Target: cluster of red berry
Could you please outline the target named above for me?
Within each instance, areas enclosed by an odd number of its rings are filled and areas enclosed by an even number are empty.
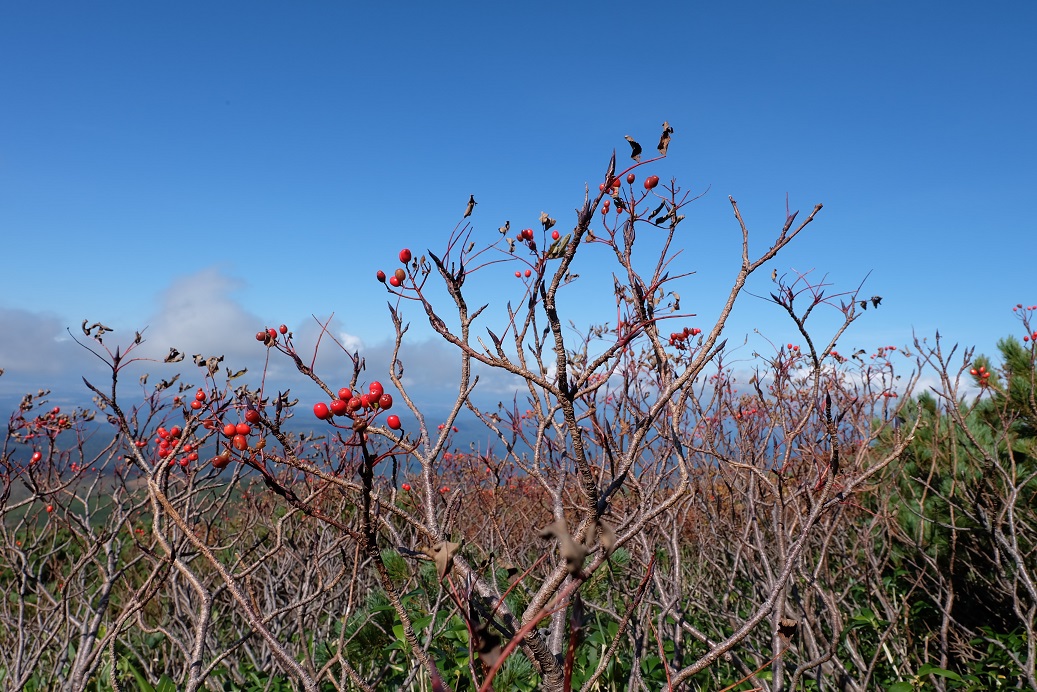
[[[263,343],[268,346],[272,346],[277,342],[278,334],[283,335],[288,335],[288,327],[282,323],[278,329],[270,328],[257,332],[255,336],[256,340]]]
[[[980,386],[984,387],[988,385],[991,372],[986,369],[982,364],[977,368],[973,368],[970,370],[970,374],[978,378]]]
[[[23,420],[16,423],[15,428],[28,428],[30,432],[24,435],[24,440],[29,440],[41,435],[45,435],[52,438],[61,432],[72,428],[72,421],[67,415],[61,414],[61,407],[54,407],[47,413],[36,417],[29,422]]]
[[[405,269],[399,268],[395,270],[394,274],[388,277],[388,283],[395,288],[400,288],[407,275]],[[399,258],[402,263],[406,264],[410,262],[412,258],[412,254],[409,249],[405,248],[399,252]],[[382,283],[386,283],[387,277],[384,271],[380,270],[376,273],[377,280]]]
[[[199,459],[199,455],[194,444],[188,441],[182,441],[183,431],[178,425],[168,429],[161,425],[156,432],[157,454],[160,459],[169,459],[169,465],[171,466],[177,463],[183,468],[187,468],[191,462],[195,462]],[[184,455],[177,460],[173,451],[178,448]],[[138,447],[144,441],[138,441]]]
[[[679,348],[687,348],[687,342],[688,338],[698,336],[702,330],[698,328],[691,328],[685,327],[682,332],[675,332],[670,334],[669,339],[669,345]]]
[[[322,402],[316,403],[313,408],[314,415],[320,420],[330,420],[336,416],[354,418],[358,415],[366,417],[380,411],[384,411],[392,408],[393,400],[391,394],[385,392],[381,382],[374,381],[370,383],[368,393],[353,392],[349,387],[344,387],[339,390],[337,398],[328,403]],[[386,423],[390,429],[397,430],[401,428],[401,422],[398,416],[394,414],[386,417]]]

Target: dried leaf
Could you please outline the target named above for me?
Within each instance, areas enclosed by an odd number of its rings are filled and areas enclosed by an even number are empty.
[[[625,134],[625,138],[630,145],[632,150],[631,154],[631,158],[636,162],[640,162],[640,157],[642,152],[642,148],[640,144],[634,140],[631,136]]]
[[[786,640],[791,640],[797,633],[799,624],[797,620],[789,618],[781,618],[779,621],[778,634]]]
[[[444,579],[452,567],[453,560],[460,548],[460,544],[448,541],[443,541],[436,544],[432,547],[433,557],[436,564],[438,576],[440,580]]]
[[[501,637],[489,629],[489,622],[485,621],[474,627],[472,631],[472,644],[473,648],[477,653],[480,660],[487,669],[492,668],[497,662],[502,654]]]
[[[510,220],[506,221],[504,226],[499,227],[499,232],[503,235],[507,235],[510,230]]]
[[[664,122],[662,134],[657,148],[662,156],[666,156],[668,147],[670,142],[670,137],[674,131],[668,122]]]
[[[574,576],[578,575],[582,569],[583,563],[587,554],[587,548],[573,540],[568,531],[564,519],[560,519],[540,531],[540,538],[556,538],[559,543],[559,553],[566,562],[569,573]]]
[[[863,301],[859,301],[859,304],[862,309],[866,311],[868,306],[868,301],[866,300],[861,300]]]
[[[548,248],[546,258],[549,259],[557,259],[563,257],[573,234],[569,233],[553,242],[551,246]]]
[[[599,528],[599,535],[598,540],[604,552],[605,556],[610,556],[615,549],[617,540],[616,532],[608,523],[599,520],[598,524]]]
[[[470,198],[466,206],[465,212],[463,218],[466,218],[471,215],[477,203],[474,198],[474,195],[470,195]]]
[[[551,229],[555,224],[556,220],[552,218],[545,212],[541,212],[540,221],[542,224],[545,232]]]
[[[874,308],[875,307],[876,308],[881,304],[882,298],[881,296],[873,296],[870,300]]]
[[[175,348],[171,347],[168,354],[164,360],[165,363],[174,363],[179,362],[184,360],[184,354],[180,352]]]
[[[657,216],[665,207],[668,212],[668,203],[664,200],[651,212],[648,218],[650,220]]]

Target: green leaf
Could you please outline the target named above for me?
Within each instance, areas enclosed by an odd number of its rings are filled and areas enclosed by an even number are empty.
[[[160,679],[157,688],[155,688],[155,692],[176,692],[177,688],[173,680],[166,675],[163,675]]]
[[[909,682],[899,682],[894,684],[887,688],[887,692],[914,692],[914,686]]]
[[[957,681],[961,681],[962,679],[960,675],[948,670],[939,668],[930,664],[923,664],[917,672],[917,676],[934,675],[945,677]]]
[[[155,692],[155,689],[131,663],[129,660],[124,658],[122,662],[133,676],[137,683],[138,689],[142,692]]]

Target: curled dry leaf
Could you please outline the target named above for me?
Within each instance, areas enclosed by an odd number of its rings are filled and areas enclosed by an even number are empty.
[[[582,569],[587,553],[587,548],[573,540],[568,531],[564,519],[559,519],[541,530],[539,534],[541,538],[556,538],[559,543],[559,553],[565,559],[569,573],[574,576],[578,575]]]
[[[551,229],[555,224],[556,220],[552,218],[545,212],[541,212],[540,221],[542,224],[545,232]]]
[[[432,556],[436,564],[438,576],[440,580],[444,579],[452,567],[453,560],[460,548],[460,544],[448,541],[443,541],[435,544],[432,548]]]
[[[475,626],[472,631],[472,645],[486,669],[492,668],[497,662],[502,654],[501,637],[495,633],[490,631],[489,625],[489,621],[484,621]]]
[[[781,618],[779,622],[778,632],[781,637],[788,641],[795,637],[798,630],[798,621],[790,618]]]
[[[662,134],[657,148],[662,156],[666,156],[671,136],[674,131],[668,122],[664,122]]]
[[[640,144],[634,140],[631,136],[625,134],[625,138],[631,146],[631,157],[635,162],[640,162],[640,157],[642,152],[642,148]]]
[[[463,218],[466,218],[472,214],[477,203],[474,198],[474,195],[470,195],[470,198],[466,206],[465,212]]]

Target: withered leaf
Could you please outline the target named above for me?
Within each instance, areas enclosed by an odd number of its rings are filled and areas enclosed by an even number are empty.
[[[662,156],[666,156],[668,147],[670,142],[670,137],[674,131],[668,122],[664,122],[662,134],[657,148]]]
[[[180,376],[178,373],[174,377],[168,380],[163,380],[157,385],[156,390],[161,391],[167,389],[177,382]]]
[[[228,379],[235,379],[240,377],[247,373],[247,368],[244,368],[232,374],[230,368],[227,368]]]
[[[547,251],[547,259],[556,259],[564,256],[566,248],[571,240],[572,234],[569,233],[553,242]]]
[[[444,579],[452,567],[453,560],[460,548],[460,544],[448,541],[443,541],[435,544],[432,548],[433,558],[436,564],[438,576],[440,580]]]
[[[859,304],[862,309],[866,311],[868,306],[868,301],[866,300],[861,300],[863,301],[859,301]]]
[[[791,640],[796,634],[798,630],[798,621],[790,618],[781,618],[779,621],[778,634],[787,640]]]
[[[873,296],[870,300],[874,308],[875,307],[876,308],[881,304],[882,298],[881,296]]]
[[[625,134],[625,138],[631,146],[631,157],[635,162],[640,162],[640,157],[642,152],[642,148],[640,144],[634,140],[631,136]]]
[[[493,667],[497,662],[502,654],[501,637],[489,629],[489,622],[485,621],[473,628],[472,635],[472,644],[480,659],[484,666],[488,669]]]
[[[541,538],[556,538],[559,543],[559,553],[566,562],[569,573],[574,576],[578,575],[582,569],[587,553],[586,547],[573,540],[568,531],[564,519],[559,519],[541,530],[539,534]]]
[[[179,362],[184,360],[184,354],[180,352],[175,348],[171,347],[168,354],[163,361],[166,363],[174,363]]]
[[[599,520],[598,524],[599,528],[599,532],[598,540],[604,552],[605,556],[610,556],[615,549],[617,540],[616,532],[608,523]]]
[[[470,195],[470,198],[466,206],[463,218],[466,218],[472,214],[477,203],[474,198],[474,195]]]
[[[667,201],[662,201],[650,214],[648,218],[650,220],[657,216],[664,208],[668,209]]]
[[[556,220],[552,218],[545,212],[541,212],[540,218],[540,222],[542,223],[544,231],[550,230],[555,224]]]
[[[504,226],[499,227],[499,232],[503,235],[507,235],[510,230],[510,220],[506,221]]]

